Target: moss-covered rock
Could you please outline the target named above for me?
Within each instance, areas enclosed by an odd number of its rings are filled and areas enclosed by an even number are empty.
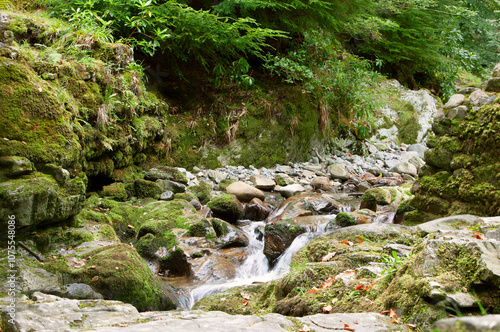
[[[447,136],[438,136],[435,140],[434,148],[426,152],[425,160],[432,167],[427,167],[423,170],[423,174],[411,190],[415,195],[413,205],[418,209],[409,213],[413,219],[422,221],[432,219],[443,215],[456,214],[496,215],[500,214],[500,191],[498,185],[500,181],[500,158],[498,154],[490,152],[499,150],[500,145],[494,134],[500,130],[500,107],[498,104],[486,105],[477,110],[471,110],[469,117],[461,122],[449,122],[445,124],[449,128]]]
[[[344,227],[350,226],[357,225],[357,223],[356,219],[352,216],[345,212],[342,212],[338,214],[337,215],[334,222],[335,222],[335,224],[339,226]]]
[[[27,175],[32,173],[36,170],[34,165],[31,161],[24,157],[10,156],[6,156],[4,157],[0,157],[0,177],[4,176],[7,177],[11,177],[15,178],[23,175]]]
[[[272,265],[276,260],[292,243],[295,238],[306,231],[305,227],[296,224],[295,220],[291,219],[289,220],[285,220],[271,224],[266,224],[264,231],[265,244],[264,245],[264,254]]]
[[[210,185],[204,182],[200,182],[200,184],[198,185],[188,187],[187,190],[192,193],[197,197],[201,204],[206,204],[210,201],[211,197],[211,189],[212,189]],[[221,186],[220,182],[218,186]],[[225,189],[220,188],[223,190]]]
[[[91,285],[95,290],[103,295],[105,299],[109,299],[118,300],[133,304],[139,311],[154,310],[166,310],[175,309],[175,298],[173,298],[173,293],[160,279],[153,275],[146,263],[144,262],[133,248],[125,244],[118,244],[92,250],[84,255],[89,258],[86,265],[71,273],[71,279]]]
[[[115,182],[110,185],[106,186],[104,186],[101,192],[101,196],[110,198],[111,199],[122,202],[126,201],[128,197],[127,185],[123,183],[117,182]]]
[[[138,179],[134,181],[134,189],[137,196],[137,197],[142,198],[146,198],[150,197],[151,198],[158,199],[163,192],[163,189],[157,183],[150,181],[142,179]]]
[[[178,169],[174,167],[162,166],[157,166],[152,168],[147,171],[145,175],[145,179],[149,180],[154,181],[161,179],[162,180],[169,180],[177,182],[184,184],[187,184],[187,179]]]
[[[40,173],[0,183],[0,225],[6,229],[9,215],[16,215],[16,230],[21,231],[26,228],[51,224],[65,221],[75,216],[80,212],[84,205],[85,197],[85,181],[81,178],[72,179],[68,185],[64,187],[59,185],[53,177]]]
[[[243,207],[236,197],[235,195],[226,194],[215,198],[208,202],[208,206],[213,212],[214,216],[233,223],[242,218],[244,215]]]

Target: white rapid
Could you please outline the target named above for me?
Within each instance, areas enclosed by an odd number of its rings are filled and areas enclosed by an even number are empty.
[[[235,278],[222,283],[210,284],[206,284],[192,289],[181,302],[182,307],[189,310],[195,303],[204,297],[230,288],[257,283],[266,282],[277,279],[288,272],[293,254],[303,247],[304,245],[318,233],[307,232],[299,235],[278,259],[274,267],[270,270],[268,261],[263,252],[264,246],[263,237],[262,235],[265,222],[252,222],[242,228],[251,242],[248,247],[249,253],[247,258],[239,268]],[[317,229],[320,232],[325,232],[326,224],[318,224]]]

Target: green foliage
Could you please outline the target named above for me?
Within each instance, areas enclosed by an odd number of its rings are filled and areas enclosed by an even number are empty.
[[[406,258],[402,258],[398,257],[396,251],[392,251],[391,255],[383,254],[381,257],[381,261],[386,267],[382,273],[383,276],[386,277],[393,278],[397,270],[401,267],[403,263]]]

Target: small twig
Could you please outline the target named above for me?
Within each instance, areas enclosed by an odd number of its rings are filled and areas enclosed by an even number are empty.
[[[312,151],[314,151],[318,159],[321,163],[325,162],[325,159],[321,157],[317,149],[318,148],[311,148]]]
[[[24,249],[38,260],[38,261],[43,262],[44,262],[44,258],[32,250],[23,243],[24,242],[18,241],[18,244]]]

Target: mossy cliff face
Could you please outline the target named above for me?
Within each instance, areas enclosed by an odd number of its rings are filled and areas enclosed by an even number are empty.
[[[500,132],[500,104],[484,105],[480,109],[470,110],[468,118],[462,121],[446,119],[437,122],[433,127],[436,136],[429,141],[430,150],[426,152],[425,159],[428,165],[424,170],[423,174],[411,190],[416,194],[412,204],[419,210],[410,212],[409,218],[432,219],[438,216],[469,213],[484,216],[500,215],[500,161],[498,133]]]
[[[73,176],[83,170],[93,184],[93,177],[106,177],[121,181],[127,173],[156,164],[190,167],[195,166],[216,167],[221,164],[269,166],[286,161],[305,160],[310,146],[321,147],[328,142],[319,129],[319,115],[317,102],[309,95],[292,86],[286,86],[278,80],[274,83],[260,82],[261,85],[247,91],[234,90],[233,85],[201,93],[191,92],[189,99],[178,105],[174,95],[165,93],[162,100],[144,86],[145,78],[141,67],[133,62],[133,50],[125,45],[105,43],[83,38],[64,23],[36,15],[28,17],[22,14],[8,13],[10,24],[2,28],[5,33],[0,41],[4,43],[0,51],[0,101],[2,112],[0,131],[7,140],[0,141],[0,156],[25,156],[37,165],[51,163],[67,168]]]

